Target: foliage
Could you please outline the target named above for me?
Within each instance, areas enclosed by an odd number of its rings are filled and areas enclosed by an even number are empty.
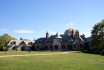
[[[90,54],[80,53],[71,53],[67,54],[58,54],[54,55],[56,54],[51,55],[44,55],[40,56],[42,55],[29,56],[13,57],[0,58],[0,70],[15,70],[13,69],[18,70],[104,70],[104,57],[99,55]],[[46,54],[46,53],[48,54],[49,53],[51,54],[51,52],[44,52],[42,52]],[[37,54],[39,53],[40,55],[40,52],[37,52]],[[21,51],[20,53],[22,53]]]
[[[72,35],[72,29],[70,28],[66,30],[65,30],[64,34]]]
[[[12,40],[13,38],[7,34],[3,34],[5,35],[0,36],[0,50],[2,51],[6,49],[6,45],[8,41]]]
[[[99,51],[100,51],[104,50],[104,20],[103,20],[99,23],[95,24],[91,33],[92,33],[92,44],[94,48],[94,50]]]
[[[20,40],[23,40],[23,38],[20,38]]]

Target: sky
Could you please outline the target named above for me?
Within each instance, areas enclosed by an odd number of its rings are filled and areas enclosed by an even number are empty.
[[[37,39],[41,37],[45,37],[46,32],[48,31],[50,35],[53,35],[57,33],[57,32],[60,34],[64,34],[64,31],[67,29],[71,28],[77,30],[79,30],[80,35],[83,34],[85,34],[86,37],[89,37],[91,34],[92,27],[97,23],[101,22],[104,18],[104,0],[0,0],[0,35],[2,35],[6,33],[13,37],[17,39],[24,38],[24,39],[28,39],[32,40]]]

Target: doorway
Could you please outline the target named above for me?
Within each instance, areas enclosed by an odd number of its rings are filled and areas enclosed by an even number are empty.
[[[25,47],[23,45],[21,48],[21,51],[25,51]]]
[[[58,45],[55,45],[54,48],[54,50],[58,50],[59,49]]]

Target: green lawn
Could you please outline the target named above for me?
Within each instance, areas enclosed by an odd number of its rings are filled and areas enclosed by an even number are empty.
[[[104,56],[96,55],[92,54],[78,53],[71,53],[67,54],[63,54],[49,55],[39,55],[29,56],[13,57],[8,57],[0,58],[0,70],[104,70]],[[39,53],[43,54],[58,53],[56,52],[32,52],[29,54],[41,54]],[[14,52],[14,54],[20,54],[20,52]],[[21,54],[25,54],[29,52],[21,52]],[[11,53],[10,51],[9,55]],[[57,52],[60,53],[62,52]]]
[[[59,53],[61,51],[57,51],[53,52],[51,51],[47,51],[41,52],[43,51],[34,52],[36,51],[32,52],[31,50],[30,54],[28,51],[17,51],[13,52],[0,52],[0,56],[9,55],[19,55],[32,54],[44,54],[55,53]]]

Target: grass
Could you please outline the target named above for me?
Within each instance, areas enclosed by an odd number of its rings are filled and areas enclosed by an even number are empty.
[[[52,55],[34,56],[26,56],[16,57],[12,57],[0,58],[0,70],[104,70],[104,56],[96,55],[92,54],[78,53],[71,53],[67,54],[62,54]],[[43,53],[41,54],[45,53],[43,54],[54,53],[58,53],[56,52],[30,52],[33,54],[38,54]],[[20,54],[20,52],[13,52],[16,54]],[[24,54],[26,54],[26,52],[21,53]],[[60,53],[62,52],[57,52]]]
[[[61,51],[57,51],[53,52],[51,51],[47,51],[41,52],[43,51],[38,52],[40,51],[37,52],[33,51],[35,52],[31,51],[32,52],[25,51],[21,51],[9,52],[3,51],[5,52],[0,52],[0,56],[13,55],[19,55],[32,54],[45,54],[49,53],[47,54],[52,53],[59,53]]]

